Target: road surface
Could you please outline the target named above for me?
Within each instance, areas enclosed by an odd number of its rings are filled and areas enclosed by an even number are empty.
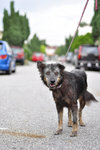
[[[63,133],[60,135],[54,135],[57,128],[57,118],[58,120],[55,104],[52,97],[52,93],[48,89],[48,88],[44,86],[41,80],[35,63],[30,63],[29,65],[23,66],[18,66],[16,74],[8,75],[0,75],[0,150],[100,150],[100,103],[93,103],[89,106],[86,106],[83,112],[83,119],[87,127],[79,127],[78,136],[73,138],[70,136],[72,128],[67,127],[67,123],[68,119],[67,116],[67,109],[64,109],[64,116]],[[88,79],[88,90],[92,92],[100,102],[100,72],[91,71],[87,71]],[[70,71],[74,67],[70,65],[66,65],[66,70]]]

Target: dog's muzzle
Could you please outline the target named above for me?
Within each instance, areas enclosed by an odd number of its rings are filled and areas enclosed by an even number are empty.
[[[53,78],[50,82],[50,88],[55,88],[56,84],[55,86],[55,80]]]

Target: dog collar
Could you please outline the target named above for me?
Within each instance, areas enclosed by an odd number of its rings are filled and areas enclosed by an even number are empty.
[[[61,88],[62,84],[61,83],[58,87],[57,85],[57,88]]]

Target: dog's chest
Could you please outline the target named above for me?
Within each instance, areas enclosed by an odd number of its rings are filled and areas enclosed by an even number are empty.
[[[59,90],[57,90],[53,92],[53,95],[54,99],[62,99],[63,97],[63,95],[61,91]]]
[[[66,98],[64,94],[61,90],[57,90],[53,92],[53,95],[55,103],[57,103],[63,106],[64,106],[68,107],[70,104],[70,98],[69,100],[67,96]]]

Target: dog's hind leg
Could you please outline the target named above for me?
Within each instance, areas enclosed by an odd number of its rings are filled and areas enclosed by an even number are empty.
[[[73,124],[72,119],[72,112],[70,108],[68,108],[68,127],[72,127]]]
[[[62,133],[63,127],[63,106],[61,109],[60,105],[56,105],[58,114],[58,129],[55,134],[56,135],[58,135]]]
[[[79,114],[79,125],[84,127],[85,125],[82,120],[82,111],[85,106],[85,102],[82,96],[79,98],[80,107],[79,110],[78,114],[79,112],[78,116]]]
[[[72,133],[70,136],[73,137],[77,136],[78,127],[77,120],[77,114],[78,110],[77,103],[73,103],[75,104],[72,104],[72,109],[71,107],[72,110],[73,120]]]

